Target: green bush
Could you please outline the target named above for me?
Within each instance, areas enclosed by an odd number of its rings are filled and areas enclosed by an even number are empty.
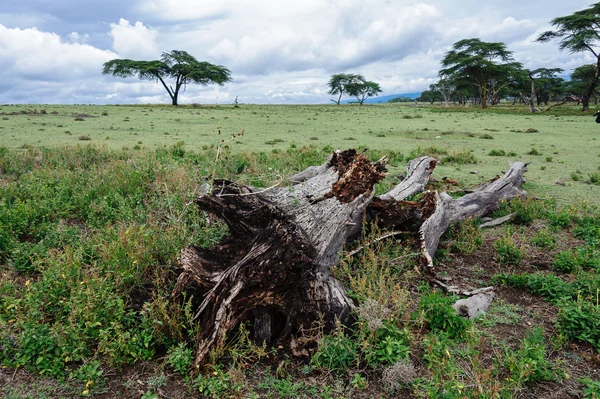
[[[487,154],[490,156],[506,156],[506,152],[503,150],[499,150],[493,149]]]
[[[344,372],[352,365],[358,363],[359,355],[358,349],[356,341],[346,336],[341,329],[337,329],[333,334],[324,336],[319,342],[318,349],[312,357],[311,362],[315,367],[323,368],[331,370],[335,372]]]
[[[497,240],[494,244],[498,258],[498,261],[503,264],[512,265],[519,265],[521,262],[523,254],[520,248],[516,244],[509,231],[504,236]]]
[[[180,343],[179,345],[170,347],[167,353],[167,357],[166,364],[171,367],[174,371],[186,376],[189,372],[194,358],[192,350],[186,347],[185,343]]]
[[[433,332],[446,332],[450,338],[462,337],[471,323],[469,319],[459,316],[452,306],[456,298],[443,295],[436,291],[431,292],[424,292],[421,297],[418,310],[423,313],[423,318],[429,328]]]
[[[374,367],[384,364],[393,364],[402,359],[407,359],[410,351],[410,344],[408,331],[404,329],[400,329],[394,325],[392,321],[384,320],[382,327],[373,332],[363,330],[362,335],[362,347],[367,364]]]
[[[551,364],[547,358],[547,350],[544,341],[542,328],[534,328],[529,330],[520,347],[517,351],[507,348],[506,351],[506,360],[510,375],[509,380],[519,387],[526,382],[547,381],[551,381],[555,379]]]

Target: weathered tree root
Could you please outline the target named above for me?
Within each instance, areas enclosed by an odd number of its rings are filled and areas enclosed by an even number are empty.
[[[192,247],[183,250],[181,260],[183,271],[179,277],[173,295],[178,296],[185,292],[203,300],[195,310],[201,329],[195,364],[203,363],[212,349],[220,346],[238,323],[244,320],[252,320],[255,340],[264,341],[287,336],[319,319],[330,327],[350,313],[354,306],[339,281],[332,276],[329,268],[337,262],[339,253],[348,239],[360,233],[365,220],[370,219],[387,229],[420,227],[425,264],[432,266],[439,238],[450,224],[471,216],[480,216],[497,207],[500,201],[522,193],[518,188],[523,181],[524,164],[513,164],[506,175],[484,185],[474,192],[456,200],[434,193],[424,193],[420,201],[405,201],[407,197],[423,191],[437,163],[434,158],[424,157],[409,162],[405,180],[382,196],[373,198],[374,186],[385,177],[384,159],[373,164],[355,150],[337,151],[321,166],[310,168],[291,177],[293,186],[261,190],[222,180],[215,181],[213,192],[195,199],[199,208],[220,217],[228,226],[230,235],[212,249]]]

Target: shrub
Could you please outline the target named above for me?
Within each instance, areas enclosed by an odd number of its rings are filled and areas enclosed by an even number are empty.
[[[506,154],[507,153],[503,150],[499,150],[493,149],[487,154],[490,156],[505,156]]]
[[[450,154],[442,159],[440,163],[443,164],[455,164],[459,165],[470,164],[474,164],[478,162],[472,150],[463,149],[465,150],[454,151]]]
[[[519,265],[521,262],[523,254],[520,248],[516,244],[509,231],[504,236],[497,240],[494,244],[495,249],[498,256],[498,261],[503,264],[512,265]]]
[[[538,247],[543,248],[554,248],[556,240],[554,235],[546,228],[536,232],[532,239],[532,244]]]
[[[471,323],[469,319],[459,316],[451,305],[455,302],[455,298],[442,295],[438,291],[428,292],[424,292],[420,299],[419,308],[423,315],[423,319],[432,332],[440,331],[447,333],[450,338],[462,337]]]
[[[87,141],[91,140],[91,137],[84,135],[81,136],[80,135],[78,139],[83,141]]]
[[[179,373],[184,376],[188,374],[193,361],[193,354],[192,350],[186,347],[185,343],[180,343],[179,345],[170,347],[167,353],[167,357],[166,364],[171,367],[174,371]]]
[[[547,350],[544,341],[542,328],[533,328],[528,332],[519,349],[515,351],[506,347],[506,360],[510,374],[509,381],[513,382],[517,387],[527,382],[544,381],[551,381],[555,379],[551,364],[547,358]]]
[[[311,362],[315,367],[325,368],[337,372],[345,372],[352,364],[356,364],[358,360],[358,350],[356,342],[345,335],[339,327],[333,334],[324,336],[319,342],[318,349],[312,357]]]
[[[526,155],[541,156],[542,154],[537,149],[532,147],[526,154]]]

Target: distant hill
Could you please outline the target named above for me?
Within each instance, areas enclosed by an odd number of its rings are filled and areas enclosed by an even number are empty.
[[[369,104],[380,103],[386,103],[390,100],[400,97],[406,97],[414,99],[420,96],[421,92],[414,92],[410,93],[393,94],[384,96],[374,97],[365,100],[365,103],[371,103]],[[354,99],[347,99],[342,101],[342,103],[347,103],[357,101]]]

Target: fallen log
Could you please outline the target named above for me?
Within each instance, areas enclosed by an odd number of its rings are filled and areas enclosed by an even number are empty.
[[[320,319],[330,328],[350,314],[354,306],[340,282],[331,274],[330,267],[337,263],[339,253],[349,238],[358,236],[368,219],[387,229],[420,229],[424,256],[431,267],[439,239],[450,224],[471,216],[479,216],[497,207],[500,201],[522,193],[518,190],[525,168],[514,165],[509,172],[512,177],[501,177],[456,201],[445,197],[445,193],[424,193],[419,201],[405,201],[407,197],[423,191],[438,161],[425,156],[408,163],[406,179],[382,196],[374,197],[374,186],[385,177],[385,159],[372,163],[362,154],[349,150],[334,152],[323,165],[310,168],[289,178],[294,184],[286,187],[274,187],[264,190],[216,179],[212,191],[197,198],[195,202],[201,210],[212,213],[227,224],[230,234],[213,249],[190,247],[183,250],[181,257],[182,271],[173,293],[176,297],[186,293],[202,300],[197,305],[195,317],[202,325],[194,364],[203,364],[211,350],[219,347],[239,323],[247,320],[253,323],[254,340],[266,342],[288,336]]]

